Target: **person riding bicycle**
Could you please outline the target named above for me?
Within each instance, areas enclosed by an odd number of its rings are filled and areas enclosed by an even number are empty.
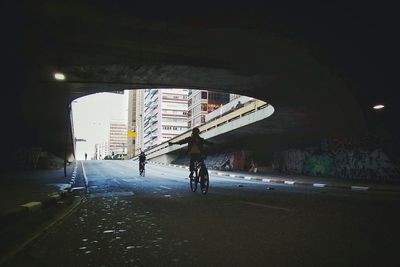
[[[192,131],[192,135],[180,141],[176,142],[168,142],[169,145],[179,144],[183,144],[188,143],[188,153],[190,156],[190,163],[189,170],[190,168],[190,173],[189,177],[193,179],[194,165],[195,161],[203,160],[205,158],[204,147],[203,149],[204,144],[208,145],[212,145],[215,144],[211,142],[204,139],[199,136],[200,131],[198,127],[194,127]]]
[[[145,163],[146,159],[146,156],[144,152],[142,150],[139,156],[139,172],[141,172],[144,168]]]

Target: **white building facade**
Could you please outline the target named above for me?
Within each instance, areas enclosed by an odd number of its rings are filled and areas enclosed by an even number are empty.
[[[109,142],[104,142],[100,143],[97,143],[95,146],[94,160],[100,160],[104,159],[104,157],[110,154],[108,148],[109,150],[108,143]]]
[[[188,130],[187,114],[188,108],[188,89],[146,89],[144,93],[143,132],[143,145],[144,149],[160,144]]]
[[[144,100],[145,90],[143,89],[139,89],[137,90],[136,91],[136,100],[135,98],[136,104],[136,124],[135,131],[136,135],[135,140],[135,156],[139,154],[140,154],[140,152],[144,150]]]
[[[197,127],[206,122],[206,115],[211,112],[212,112],[230,101],[230,95],[225,93],[215,92],[204,90],[190,90],[188,97],[188,124],[189,128]]]
[[[127,126],[125,122],[121,122],[113,121],[111,123],[110,121],[109,133],[108,150],[111,155],[114,151],[114,154],[126,154],[127,152]]]
[[[137,106],[136,108],[137,103],[136,99],[138,90],[129,90],[128,93],[128,114],[127,119],[128,117],[127,124],[128,137],[127,142],[127,155],[128,159],[132,158],[135,156],[136,144],[136,138],[134,135],[135,131],[136,133],[137,117],[136,113],[137,109]]]

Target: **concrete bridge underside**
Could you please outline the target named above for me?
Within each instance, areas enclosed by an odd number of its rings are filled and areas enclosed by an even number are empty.
[[[215,6],[209,12],[206,4],[199,9],[191,7],[165,5],[155,7],[128,4],[132,1],[121,1],[118,5],[103,1],[93,4],[76,1],[46,1],[17,3],[10,6],[9,31],[11,37],[4,57],[9,72],[3,81],[2,96],[8,95],[1,111],[3,124],[9,129],[5,131],[6,149],[11,150],[18,146],[32,147],[38,146],[58,154],[71,156],[73,147],[68,106],[72,100],[92,93],[125,89],[158,88],[201,88],[240,94],[255,97],[274,105],[275,113],[263,126],[270,130],[268,139],[276,146],[304,143],[326,136],[343,136],[363,134],[369,127],[373,128],[376,118],[370,116],[367,109],[378,91],[371,93],[373,88],[359,88],[369,83],[353,76],[349,80],[342,68],[349,62],[358,62],[358,58],[334,58],[342,51],[333,44],[327,47],[323,36],[312,37],[306,34],[305,18],[310,14],[302,13],[298,20],[293,19],[283,6],[265,7],[244,3],[240,6],[231,5],[226,13],[226,6]],[[66,74],[66,80],[62,82],[54,81],[53,74],[56,70]],[[349,27],[354,27],[349,15],[346,21]]]

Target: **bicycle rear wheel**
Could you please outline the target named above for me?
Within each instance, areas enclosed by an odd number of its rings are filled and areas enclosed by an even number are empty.
[[[201,190],[202,194],[207,194],[209,186],[209,176],[208,171],[204,166],[203,168],[200,175],[200,182]]]
[[[143,166],[140,166],[139,169],[139,175],[142,176],[143,176],[144,172],[144,170]]]
[[[192,192],[195,192],[197,190],[198,178],[197,176],[190,178],[190,187]]]

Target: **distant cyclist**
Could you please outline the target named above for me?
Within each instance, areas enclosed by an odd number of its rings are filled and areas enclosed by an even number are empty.
[[[144,152],[142,150],[139,156],[139,172],[141,175],[144,171],[145,167],[146,156]]]
[[[204,144],[209,145],[213,145],[213,143],[204,139],[199,136],[200,131],[199,128],[195,127],[192,131],[192,135],[180,141],[173,143],[175,142],[169,142],[168,141],[169,145],[179,144],[183,144],[188,143],[188,153],[190,156],[190,173],[189,177],[193,179],[194,166],[194,162],[203,160],[205,158],[204,147],[203,149]]]

